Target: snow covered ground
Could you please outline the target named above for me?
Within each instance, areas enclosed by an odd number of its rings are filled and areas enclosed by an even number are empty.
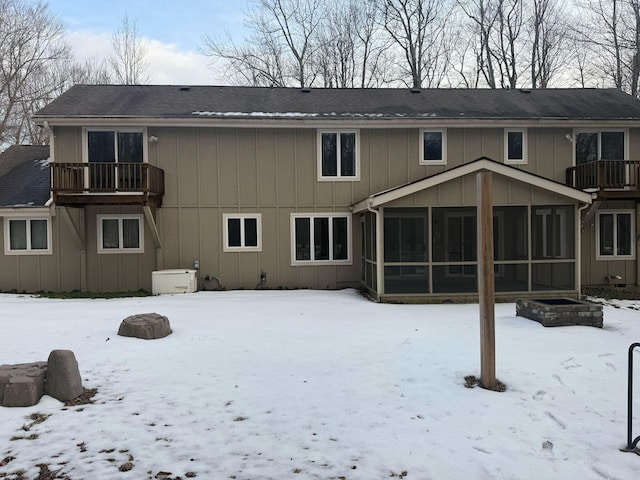
[[[0,408],[0,478],[16,479],[21,468],[29,479],[37,478],[41,463],[73,480],[170,478],[233,479],[516,479],[634,479],[640,475],[640,456],[619,451],[626,443],[627,354],[629,345],[640,340],[640,303],[622,302],[604,309],[605,328],[579,327],[544,328],[535,322],[515,316],[515,304],[496,304],[497,376],[508,388],[504,393],[464,388],[464,376],[480,374],[478,305],[388,305],[371,303],[352,290],[338,291],[239,291],[110,300],[52,300],[20,295],[0,295],[0,365],[46,360],[51,349],[73,349],[78,360],[85,388],[98,388],[94,404],[68,407],[47,396],[31,408]],[[169,317],[174,333],[163,339],[150,341],[117,337],[119,321],[132,313],[158,312]],[[640,434],[640,382],[636,380],[636,415],[634,436]],[[31,413],[52,415],[26,432]],[[37,439],[11,439],[36,434]],[[131,471],[118,470],[129,461]]]

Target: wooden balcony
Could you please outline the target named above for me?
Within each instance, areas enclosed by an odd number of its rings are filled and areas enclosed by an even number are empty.
[[[599,160],[568,168],[566,172],[566,184],[572,187],[598,194],[596,200],[619,199],[640,199],[640,160]]]
[[[157,207],[161,207],[164,190],[164,171],[152,165],[145,163],[72,163],[54,162],[50,164],[51,169],[52,191],[55,203],[62,206],[107,205],[139,205]]]

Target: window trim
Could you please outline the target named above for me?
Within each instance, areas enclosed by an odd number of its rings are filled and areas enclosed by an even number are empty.
[[[144,253],[144,229],[145,227],[142,214],[100,214],[96,216],[97,228],[97,254],[139,254]],[[122,237],[123,233],[122,226],[122,221],[126,219],[137,219],[139,224],[139,248],[126,248],[122,246]],[[116,249],[112,248],[104,248],[103,243],[102,219],[115,219],[119,220],[118,225],[119,242],[120,247]]]
[[[262,235],[262,217],[260,213],[230,213],[226,214],[223,214],[223,252],[262,252],[262,243],[261,239]],[[245,244],[244,227],[245,229],[244,220],[244,219],[250,218],[256,219],[257,241],[257,246],[247,246],[243,245],[239,246],[229,246],[228,227],[228,221],[231,219],[241,219],[241,243]]]
[[[290,220],[291,261],[291,266],[328,265],[352,265],[353,261],[352,217],[351,213],[338,212],[322,213],[290,213]],[[347,259],[343,260],[296,260],[296,251],[295,222],[297,218],[306,218],[310,219],[310,225],[313,225],[313,218],[328,218],[332,220],[335,218],[346,218],[347,222]],[[331,257],[333,254],[333,236],[330,232],[329,236],[329,250]],[[314,232],[311,228],[310,237],[310,244],[314,245]],[[328,225],[331,233],[333,228],[333,222],[331,220]]]
[[[53,253],[52,244],[52,221],[51,216],[41,215],[34,216],[24,215],[20,216],[14,215],[4,216],[3,228],[4,230],[4,255],[50,255]],[[23,250],[15,250],[11,249],[10,238],[10,221],[17,221],[27,221],[27,249]],[[42,220],[46,221],[47,229],[47,249],[31,249],[30,226],[30,222],[33,220]]]
[[[360,181],[360,129],[317,129],[317,177],[318,181]],[[337,147],[337,172],[336,176],[324,176],[322,173],[322,156],[323,152],[322,145],[322,135],[327,133],[337,134],[337,139],[340,139],[341,134],[349,133],[355,135],[355,175],[351,176],[341,176],[340,172],[341,154],[341,150],[338,143]]]
[[[602,210],[597,212],[596,217],[597,217],[595,226],[596,234],[596,260],[599,261],[626,260],[634,260],[636,257],[636,241],[635,210],[631,209],[616,209],[614,210]],[[630,233],[630,237],[631,255],[618,255],[617,253],[612,255],[601,255],[600,250],[600,219],[601,215],[614,215],[616,218],[618,214],[626,214],[630,215],[631,222]],[[618,233],[617,228],[614,228],[614,247],[617,252],[617,237]],[[614,219],[614,225],[618,224]]]
[[[528,163],[528,157],[527,153],[528,147],[528,133],[527,129],[509,128],[504,129],[504,160],[505,164],[518,164],[523,165]],[[508,157],[509,153],[509,133],[522,133],[522,159],[511,159]]]
[[[148,142],[149,144],[148,135],[148,129],[145,127],[141,128],[129,127],[82,127],[82,163],[89,163],[88,142],[88,132],[104,132],[125,133],[142,133],[143,135],[142,145],[143,149],[143,156],[142,163],[148,163]],[[116,157],[115,162],[118,162],[117,156],[118,152],[117,143],[116,145],[115,151]]]
[[[447,128],[424,128],[420,129],[419,142],[419,165],[447,165]],[[437,160],[424,160],[424,134],[432,132],[437,132],[442,134],[442,146],[441,159]]]

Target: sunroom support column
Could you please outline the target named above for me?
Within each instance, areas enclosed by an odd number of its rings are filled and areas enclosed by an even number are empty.
[[[493,215],[492,184],[492,173],[488,171],[482,171],[477,174],[477,215],[478,283],[480,318],[481,362],[481,383],[484,388],[492,390],[496,389],[495,346],[495,305]]]

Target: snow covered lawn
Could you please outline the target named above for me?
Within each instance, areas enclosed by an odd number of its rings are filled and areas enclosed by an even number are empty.
[[[497,376],[508,388],[504,393],[464,388],[464,376],[480,374],[478,305],[388,305],[371,303],[352,290],[334,292],[308,291],[240,291],[111,300],[50,300],[18,295],[0,295],[0,365],[46,360],[51,349],[73,349],[78,360],[85,388],[98,388],[94,404],[68,407],[47,396],[31,408],[0,408],[0,478],[37,477],[40,463],[73,480],[96,479],[197,478],[204,479],[464,479],[638,479],[640,456],[619,451],[626,443],[627,348],[640,339],[640,313],[633,302],[620,302],[619,308],[604,307],[604,329],[588,327],[547,328],[515,315],[515,304],[496,304]],[[121,320],[132,313],[156,312],[168,316],[174,333],[163,339],[147,341],[116,335]],[[51,416],[25,431],[32,422],[25,418],[34,412]],[[637,380],[636,413],[640,414],[640,384]],[[640,435],[640,416],[636,415],[634,435]]]

